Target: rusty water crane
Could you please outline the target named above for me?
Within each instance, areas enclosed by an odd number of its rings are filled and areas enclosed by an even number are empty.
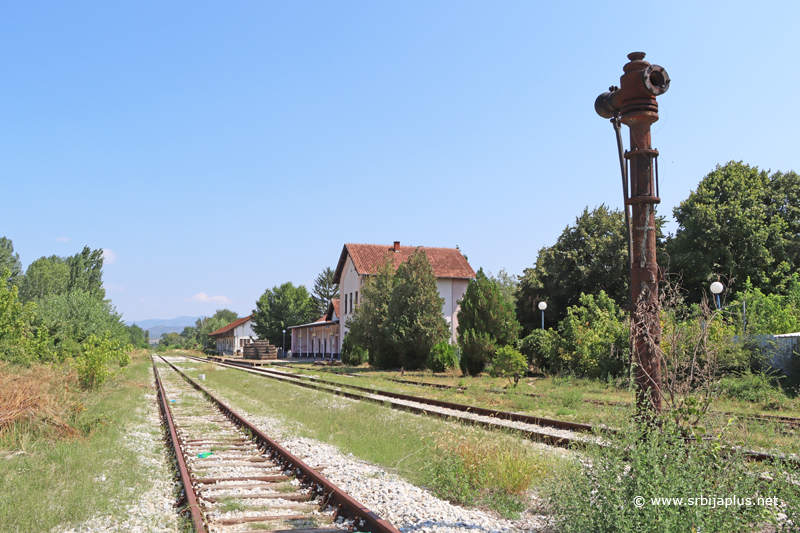
[[[613,86],[595,100],[595,110],[601,117],[610,119],[616,131],[622,176],[628,248],[631,300],[631,341],[635,371],[637,411],[640,417],[649,418],[661,414],[661,370],[659,352],[661,337],[658,291],[659,271],[656,259],[656,242],[655,205],[660,203],[658,179],[657,150],[652,148],[650,126],[659,119],[656,97],[668,91],[670,80],[664,68],[644,61],[645,52],[633,52],[627,56],[630,61],[624,65],[619,87]],[[630,150],[623,152],[621,124],[628,125],[630,133]]]

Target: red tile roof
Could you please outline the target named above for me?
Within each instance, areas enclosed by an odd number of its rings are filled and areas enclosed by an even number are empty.
[[[341,316],[340,311],[340,299],[334,299],[330,302],[328,313],[326,317],[328,320],[332,320],[333,318],[331,311],[331,307],[332,305],[333,314],[338,318]]]
[[[386,255],[390,255],[394,261],[395,268],[409,259],[413,252],[419,248],[425,252],[437,278],[454,278],[471,279],[476,277],[475,272],[458,249],[452,248],[419,247],[411,246],[399,246],[396,252],[394,246],[349,243],[344,245],[335,273],[334,282],[340,283],[347,257],[350,256],[357,272],[362,275],[369,275],[376,274]]]
[[[248,321],[252,318],[252,315],[246,317],[238,319],[235,321],[209,334],[209,336],[215,336],[223,334],[233,330],[238,326]]]

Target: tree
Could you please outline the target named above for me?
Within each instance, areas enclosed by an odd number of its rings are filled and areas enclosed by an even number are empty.
[[[10,271],[7,279],[6,280],[8,285],[13,285],[22,272],[20,259],[18,254],[14,252],[13,244],[11,240],[3,236],[0,240],[0,273],[6,269]]]
[[[540,325],[541,315],[535,305],[542,300],[547,303],[546,321],[550,328],[564,318],[569,307],[577,305],[581,294],[598,294],[602,290],[616,301],[628,302],[628,260],[624,213],[619,210],[611,210],[603,204],[590,212],[587,207],[576,220],[574,225],[566,228],[553,246],[543,248],[539,251],[534,268],[525,269],[521,277],[517,297],[517,316],[527,334]]]
[[[327,313],[328,307],[331,300],[339,298],[339,290],[338,285],[333,282],[335,271],[328,266],[317,277],[315,281],[312,297],[316,310],[317,315],[323,315]]]
[[[361,296],[359,304],[348,319],[346,324],[349,329],[345,340],[350,339],[354,346],[361,346],[367,350],[369,363],[380,368],[390,368],[397,365],[398,361],[384,325],[387,318],[389,305],[394,287],[394,276],[393,255],[387,254],[374,276],[370,276],[361,287]]]
[[[196,341],[203,350],[216,350],[216,343],[215,339],[209,336],[213,332],[237,320],[238,316],[235,312],[227,309],[216,310],[212,317],[204,317],[196,321],[195,325],[196,337]]]
[[[127,342],[136,348],[149,348],[149,331],[143,329],[135,324],[126,327],[128,334],[128,340]]]
[[[32,303],[24,304],[18,300],[18,288],[14,286],[9,287],[4,283],[0,283],[0,360],[24,364],[29,364],[36,356],[28,349],[27,342],[31,335],[29,325],[33,317],[36,305]],[[9,267],[5,267],[0,272],[2,279],[9,279],[11,275]]]
[[[461,351],[461,366],[464,371],[471,374],[479,374],[491,360],[497,348],[513,343],[517,338],[520,327],[511,304],[502,294],[498,283],[488,278],[481,267],[478,272],[475,280],[470,282],[460,304],[458,316],[458,340]]]
[[[766,294],[779,293],[782,282],[800,267],[800,179],[795,172],[770,174],[740,162],[730,162],[705,176],[696,190],[672,211],[679,225],[675,234],[668,239],[667,248],[670,258],[670,270],[681,275],[690,302],[699,302],[710,280],[720,273],[741,280],[750,279],[754,287],[761,289]]]
[[[37,317],[35,323],[36,327],[45,327],[52,338],[58,343],[63,343],[69,339],[75,343],[83,343],[91,334],[101,338],[108,334],[111,339],[128,342],[128,332],[121,320],[121,316],[110,301],[99,299],[97,294],[78,289],[64,293],[46,296],[37,302]]]
[[[65,259],[54,255],[49,257],[42,257],[32,262],[28,267],[24,276],[19,277],[20,298],[24,301],[36,301],[52,295],[63,294],[67,292],[70,280],[70,269]]]
[[[567,316],[559,325],[560,341],[558,351],[561,368],[575,374],[595,378],[611,376],[616,377],[622,374],[626,370],[629,359],[629,328],[624,314],[614,300],[609,297],[603,290],[597,296],[580,294],[579,305],[570,307],[567,311]]]
[[[283,330],[288,327],[308,323],[318,318],[313,300],[304,286],[295,287],[290,281],[278,286],[266,290],[256,303],[256,308],[253,312],[254,330],[261,339],[268,339],[270,343],[276,346],[282,346]],[[287,341],[287,350],[291,348],[291,337]]]
[[[394,286],[389,304],[385,327],[404,368],[414,369],[423,368],[434,345],[447,338],[448,328],[441,311],[445,301],[439,294],[436,283],[437,278],[424,250],[416,249],[407,262],[400,265],[396,272]]]
[[[70,257],[66,261],[69,268],[70,275],[69,279],[68,290],[81,290],[95,294],[101,299],[105,297],[105,292],[102,286],[103,250],[101,249],[92,250],[86,245],[81,252]]]
[[[501,269],[496,277],[489,273],[488,277],[494,282],[496,283],[504,299],[514,308],[516,307],[516,295],[519,285],[519,277],[508,273],[505,269]]]

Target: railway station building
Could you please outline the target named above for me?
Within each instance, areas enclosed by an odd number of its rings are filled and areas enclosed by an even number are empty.
[[[259,338],[253,329],[252,315],[239,319],[209,334],[209,336],[214,338],[216,342],[216,348],[219,355],[226,355],[231,356],[238,355],[242,355],[244,345],[250,343]]]
[[[345,244],[342,251],[335,271],[334,282],[339,285],[341,314],[337,314],[340,319],[339,328],[338,351],[341,351],[341,345],[348,331],[346,323],[358,303],[361,288],[368,276],[377,274],[387,255],[393,256],[395,268],[409,259],[415,250],[421,249],[425,252],[437,279],[437,287],[439,294],[444,300],[442,312],[450,331],[451,342],[455,344],[457,333],[457,315],[460,308],[459,302],[466,291],[469,281],[476,278],[476,274],[466,259],[457,248],[443,248],[418,246],[401,246],[399,241],[395,241],[393,245],[367,244]]]

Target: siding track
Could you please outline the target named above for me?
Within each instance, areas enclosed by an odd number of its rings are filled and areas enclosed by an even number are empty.
[[[309,376],[305,376],[280,370],[272,370],[242,363],[220,362],[213,357],[207,359],[193,356],[185,356],[189,359],[238,369],[274,379],[355,399],[387,404],[394,408],[446,418],[455,418],[471,424],[516,431],[545,444],[562,447],[572,447],[584,445],[593,440],[602,439],[602,435],[611,435],[618,432],[613,429],[583,424],[542,418],[516,413],[486,409],[474,406],[453,403],[335,382]],[[780,455],[738,449],[746,459],[759,462],[763,461],[784,460],[793,464],[800,464],[800,460],[795,456]],[[359,393],[345,391],[344,388],[359,391]]]
[[[339,530],[399,533],[397,529],[356,501],[244,419],[163,358],[159,362],[152,358],[159,402],[185,492],[182,499],[197,533],[222,533],[248,530],[251,523],[262,531],[288,533],[328,533]]]

